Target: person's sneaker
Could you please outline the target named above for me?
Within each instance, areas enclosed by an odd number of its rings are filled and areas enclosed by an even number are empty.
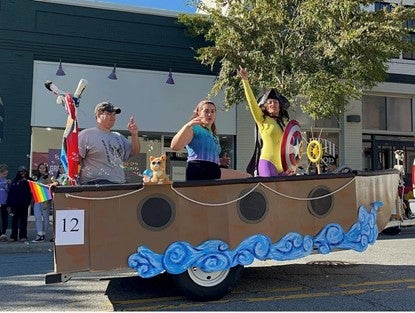
[[[17,241],[15,240],[17,239],[12,238],[10,238],[6,241],[10,243]]]
[[[28,239],[24,237],[20,239],[20,242],[26,242],[27,240]]]
[[[45,240],[45,236],[43,235],[38,235],[36,239],[32,240],[32,242],[44,242]]]
[[[3,233],[0,237],[0,241],[2,242],[6,242],[7,240],[7,236],[4,234]]]

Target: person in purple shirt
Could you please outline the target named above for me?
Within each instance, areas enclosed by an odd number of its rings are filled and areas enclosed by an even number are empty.
[[[7,232],[8,224],[8,216],[9,214],[7,208],[7,199],[11,181],[7,179],[8,173],[8,166],[5,164],[0,164],[0,201],[1,219],[2,221],[1,226],[1,230],[0,241],[7,241],[6,230]]]

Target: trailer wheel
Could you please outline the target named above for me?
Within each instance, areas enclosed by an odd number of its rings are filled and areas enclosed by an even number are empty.
[[[199,301],[205,301],[216,300],[224,296],[233,290],[237,282],[241,275],[243,268],[244,267],[239,265],[223,271],[205,272],[199,268],[195,267],[190,268],[182,274],[172,275],[176,284],[187,298]]]

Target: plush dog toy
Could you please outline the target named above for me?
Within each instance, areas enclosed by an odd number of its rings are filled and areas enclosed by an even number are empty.
[[[400,173],[400,174],[402,178],[405,174],[404,165],[404,151],[402,150],[397,150],[393,153],[395,154],[396,164],[394,167],[394,169],[397,169]]]
[[[402,220],[405,215],[405,211],[403,198],[404,192],[405,183],[404,178],[405,174],[404,165],[404,159],[405,155],[403,150],[397,150],[393,153],[395,154],[396,164],[394,165],[394,169],[398,170],[400,175],[400,179],[398,185],[399,201],[398,199],[399,203],[398,210],[399,208],[399,213],[398,217]]]
[[[151,182],[168,182],[169,180],[167,176],[165,171],[166,165],[166,155],[164,154],[159,157],[150,156],[149,158],[150,162],[150,168],[152,172]]]

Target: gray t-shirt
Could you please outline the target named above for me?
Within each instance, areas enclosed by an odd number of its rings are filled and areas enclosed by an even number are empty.
[[[79,133],[78,142],[79,150],[79,154],[82,159],[81,163],[80,178],[80,183],[84,184],[90,181],[101,179],[108,180],[115,183],[125,183],[125,176],[123,162],[128,160],[131,156],[131,144],[129,140],[119,133],[115,132],[105,132],[96,127],[93,128],[85,129]]]

